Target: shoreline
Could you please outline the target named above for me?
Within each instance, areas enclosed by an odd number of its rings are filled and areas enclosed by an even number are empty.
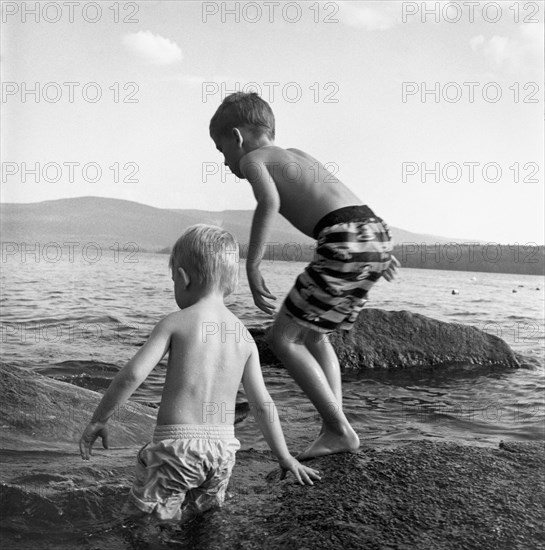
[[[119,514],[131,484],[137,446],[95,452],[92,464],[84,463],[76,453],[38,452],[26,453],[26,464],[20,462],[20,453],[0,452],[3,463],[1,538],[4,546],[14,550],[68,549],[84,542],[92,548],[129,548],[128,540],[153,543],[149,548],[170,547],[159,542],[163,538],[200,549],[261,548],[283,550],[296,540],[304,541],[304,548],[409,548],[418,550],[471,548],[513,550],[544,547],[540,527],[545,508],[544,493],[545,442],[511,443],[496,447],[481,448],[473,446],[419,441],[399,445],[395,449],[379,450],[368,447],[355,454],[341,454],[318,458],[307,462],[322,472],[322,481],[309,488],[296,485],[291,478],[279,482],[279,472],[270,452],[249,450],[239,452],[224,507],[207,513],[185,526],[158,526],[155,522],[129,523]]]
[[[130,401],[112,420],[110,434],[112,448],[104,452],[97,443],[91,463],[82,461],[76,443],[89,415],[101,398],[99,393],[20,368],[2,365],[0,375],[3,392],[1,458],[0,541],[12,550],[67,550],[84,545],[93,549],[166,548],[174,542],[186,547],[212,550],[264,548],[282,550],[304,540],[302,548],[323,549],[337,547],[372,549],[393,548],[417,550],[475,548],[486,550],[523,550],[540,547],[540,519],[545,513],[545,441],[521,442],[460,444],[449,441],[364,439],[358,454],[342,454],[314,459],[308,463],[322,472],[322,481],[309,488],[297,487],[289,477],[280,483],[277,465],[270,451],[239,450],[224,508],[206,514],[182,528],[127,522],[120,513],[132,482],[137,451],[153,432],[156,410]],[[355,342],[337,341],[355,366],[367,355],[377,367],[374,372],[401,373],[400,369],[379,368],[391,360],[397,365],[422,369],[422,357],[447,358],[462,353],[459,336],[468,344],[465,353],[474,360],[466,366],[478,373],[499,361],[503,370],[516,372],[521,366],[510,348],[498,338],[455,323],[443,323],[417,314],[366,310],[371,322],[363,322]],[[430,347],[427,335],[452,335],[452,341]],[[410,340],[412,346],[423,344],[408,353],[407,330],[417,330]],[[399,363],[399,350],[405,353],[406,362]],[[449,373],[449,365],[443,363],[436,367]],[[395,343],[398,331],[403,350]],[[295,434],[286,434],[291,444]],[[264,366],[277,363],[264,360]]]

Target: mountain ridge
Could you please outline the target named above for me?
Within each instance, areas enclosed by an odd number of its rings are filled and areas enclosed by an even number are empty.
[[[140,250],[158,251],[171,246],[187,227],[196,223],[215,223],[231,231],[241,244],[248,243],[253,210],[234,210],[212,211],[193,209],[166,209],[152,206],[130,200],[87,196],[83,197],[50,200],[33,203],[1,203],[0,208],[2,241],[30,241],[59,242],[65,240],[85,240],[104,244],[132,242],[138,244]],[[310,246],[314,241],[297,230],[279,214],[274,222],[270,237],[270,243],[294,243]],[[390,226],[396,244],[408,243],[443,244],[451,242],[478,242],[410,232],[396,227]]]

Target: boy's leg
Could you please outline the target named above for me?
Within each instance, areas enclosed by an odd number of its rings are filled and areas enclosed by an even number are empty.
[[[338,404],[342,409],[342,394],[341,377],[339,361],[335,351],[329,340],[329,335],[320,333],[312,330],[308,330],[304,341],[305,345],[322,369],[335,396]]]
[[[310,329],[306,334],[305,339],[305,345],[321,367],[336,398],[338,404],[342,411],[342,385],[339,361],[335,351],[329,340],[329,335],[317,332]],[[325,426],[322,422],[321,434],[325,431]]]
[[[137,509],[147,514],[152,514],[156,519],[178,521],[181,516],[181,506],[185,499],[187,489],[191,486],[186,484],[182,473],[172,467],[173,457],[171,448],[165,448],[159,443],[152,443],[147,444],[139,450],[136,461],[135,478],[127,502],[123,508],[123,512],[130,515]],[[178,445],[184,444],[184,440],[178,440]],[[153,468],[148,468],[148,464],[154,464]],[[174,489],[177,485],[178,489]]]
[[[307,330],[295,322],[283,306],[277,316],[270,334],[270,343],[277,356],[283,363],[298,384],[315,406],[322,417],[324,425],[322,433],[298,458],[303,459],[340,452],[356,451],[359,446],[359,438],[352,428],[343,412],[338,400],[322,367],[313,354],[305,344]],[[340,393],[340,382],[332,377],[334,390]],[[326,353],[327,348],[313,347],[316,353]],[[332,374],[333,369],[328,369],[328,373]]]
[[[206,477],[200,485],[188,491],[183,507],[182,520],[190,520],[206,511],[223,505],[236,458],[236,453],[240,447],[240,441],[234,437],[222,441],[213,440],[201,442],[199,448],[201,453],[207,456],[205,473]],[[212,459],[213,467],[207,460]]]

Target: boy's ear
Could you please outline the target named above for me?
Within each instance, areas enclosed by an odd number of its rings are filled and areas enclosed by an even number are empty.
[[[234,136],[238,147],[241,147],[243,143],[244,139],[239,129],[237,128],[233,128],[232,131],[233,136]]]
[[[182,279],[184,287],[185,288],[187,289],[191,281],[189,274],[182,267],[178,267],[178,272]]]

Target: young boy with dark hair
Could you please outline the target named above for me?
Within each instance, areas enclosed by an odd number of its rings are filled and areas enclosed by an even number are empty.
[[[249,284],[256,306],[270,315],[276,310],[268,300],[276,299],[268,289],[260,272],[260,264],[275,216],[278,211],[301,232],[317,240],[315,258],[298,278],[275,318],[270,335],[270,345],[322,416],[323,423],[320,435],[298,458],[302,459],[340,452],[355,452],[359,447],[359,439],[343,412],[340,367],[335,351],[325,335],[338,328],[349,331],[366,301],[369,290],[380,277],[391,280],[399,263],[392,254],[393,244],[388,226],[350,190],[313,157],[298,149],[284,149],[275,145],[275,119],[270,106],[255,93],[237,92],[226,97],[211,119],[210,134],[218,150],[224,155],[225,163],[237,177],[247,179],[252,187],[257,203],[251,230],[249,252],[246,265]]]

